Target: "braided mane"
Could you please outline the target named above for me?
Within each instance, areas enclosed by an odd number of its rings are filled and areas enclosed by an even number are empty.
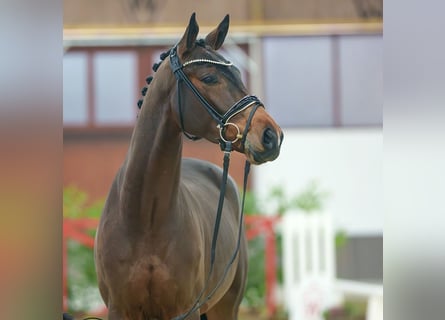
[[[153,64],[152,69],[155,73],[157,71],[162,62],[163,61],[169,56],[171,49],[168,50],[160,54],[160,60],[162,60],[158,62]],[[148,76],[146,79],[147,86],[145,86],[141,89],[141,93],[144,98],[146,94],[148,90],[148,85],[152,82],[153,78],[153,76]],[[200,39],[196,40],[196,45],[197,45],[201,47],[205,47],[205,40],[203,39]],[[143,101],[143,98],[139,99],[137,103],[138,109],[141,109]]]

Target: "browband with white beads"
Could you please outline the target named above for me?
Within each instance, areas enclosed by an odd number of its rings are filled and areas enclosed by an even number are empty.
[[[195,59],[183,63],[182,66],[183,67],[185,67],[190,64],[197,63],[207,63],[220,65],[225,66],[231,66],[234,64],[231,62],[225,62],[212,60],[206,59]]]

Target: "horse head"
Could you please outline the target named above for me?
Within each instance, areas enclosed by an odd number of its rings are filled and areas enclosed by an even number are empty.
[[[176,90],[171,97],[171,105],[179,126],[188,137],[204,138],[214,143],[220,143],[222,149],[227,149],[229,143],[229,148],[245,154],[250,163],[259,164],[276,159],[279,154],[283,136],[282,130],[274,120],[265,110],[263,103],[256,97],[248,94],[247,90],[241,79],[241,74],[237,67],[223,57],[217,51],[223,44],[229,28],[229,15],[226,15],[219,25],[203,39],[197,40],[199,29],[194,13],[182,38],[168,53],[170,57],[169,62],[178,82]]]

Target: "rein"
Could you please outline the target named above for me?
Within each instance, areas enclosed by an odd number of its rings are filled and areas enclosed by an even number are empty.
[[[220,134],[219,143],[222,151],[224,151],[223,168],[223,174],[220,189],[220,193],[212,238],[210,266],[204,287],[198,295],[192,307],[185,313],[172,319],[175,320],[182,320],[186,318],[205,304],[214,294],[221,285],[237,256],[240,248],[243,225],[244,213],[245,193],[248,177],[250,170],[250,163],[246,159],[245,166],[243,184],[243,191],[238,233],[237,241],[235,249],[225,268],[222,276],[209,294],[201,301],[205,292],[209,286],[211,276],[213,272],[216,254],[216,245],[219,231],[228,175],[228,171],[230,160],[230,155],[233,150],[233,144],[241,138],[241,146],[244,151],[247,133],[254,115],[259,106],[264,107],[258,98],[252,95],[245,96],[233,105],[222,115],[205,99],[184,73],[183,68],[194,63],[207,63],[220,65],[228,67],[233,64],[229,62],[224,62],[205,59],[197,59],[188,61],[182,64],[181,63],[177,54],[177,47],[175,46],[170,51],[170,62],[172,70],[176,77],[177,81],[179,112],[181,128],[186,137],[192,140],[197,140],[201,138],[189,134],[185,131],[184,124],[180,88],[180,83],[183,82],[187,85],[198,99],[209,114],[215,121]],[[228,121],[236,115],[250,107],[252,108],[242,135],[237,125]],[[227,140],[224,136],[224,129],[231,125],[237,129],[237,134],[234,140]]]

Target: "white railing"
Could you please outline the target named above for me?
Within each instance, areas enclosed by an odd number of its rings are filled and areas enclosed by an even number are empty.
[[[336,279],[334,234],[330,215],[325,213],[304,214],[300,212],[287,212],[282,219],[283,245],[283,260],[285,304],[289,313],[289,320],[323,320],[323,311],[340,304],[345,297],[352,296],[361,296],[368,300],[367,320],[383,320],[383,289],[382,285],[376,285],[360,282]]]

